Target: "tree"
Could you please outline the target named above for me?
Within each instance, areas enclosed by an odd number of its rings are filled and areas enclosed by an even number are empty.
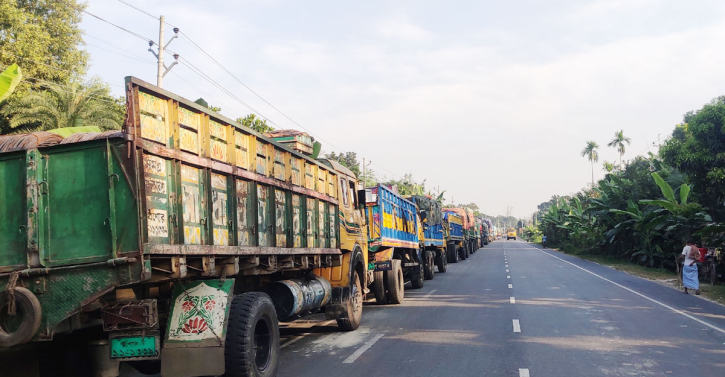
[[[260,133],[265,133],[270,132],[276,130],[267,124],[267,120],[258,118],[255,114],[250,114],[244,117],[240,118],[239,117],[236,121],[247,127],[248,127]]]
[[[382,183],[387,186],[397,186],[398,192],[402,195],[425,195],[425,180],[419,183],[415,181],[411,173],[406,173],[402,179],[398,180],[392,179],[386,182]]]
[[[725,162],[725,95],[714,99],[697,111],[685,114],[683,123],[676,126],[671,137],[662,146],[660,153],[665,163],[677,169],[687,176],[693,185],[693,195],[699,203],[710,209],[713,216],[719,221],[725,220]]]
[[[599,146],[596,142],[592,141],[588,141],[585,148],[582,150],[581,155],[583,157],[587,157],[591,164],[592,172],[592,188],[594,185],[594,171],[593,164],[598,161],[599,156],[597,150]]]
[[[616,167],[615,163],[607,161],[603,161],[603,169],[601,170],[607,171],[605,172],[609,173],[613,172],[616,168]]]
[[[34,90],[16,99],[9,101],[2,111],[3,115],[7,116],[9,120],[8,126],[12,132],[32,132],[65,127],[82,126],[96,126],[103,130],[120,129],[123,121],[122,110],[119,111],[119,106],[123,109],[119,99],[115,99],[109,96],[110,90],[107,85],[98,80],[92,80],[84,84],[73,81],[68,87],[55,84],[43,84],[48,90]]]
[[[623,130],[621,130],[617,132],[616,131],[614,137],[608,144],[609,147],[615,147],[620,155],[620,171],[622,168],[622,157],[625,152],[625,143],[630,146],[631,142],[631,139],[623,135]]]
[[[338,162],[349,169],[354,173],[356,177],[361,177],[361,172],[360,165],[357,159],[356,152],[342,152],[338,154],[333,151],[333,152],[325,154],[324,157],[327,159],[333,160]]]
[[[83,44],[82,31],[79,27],[85,5],[72,0],[35,1],[30,0],[0,1],[0,66],[8,66],[15,62],[20,63],[26,76],[47,81],[68,84],[72,80],[85,74],[89,55],[86,51],[79,49]],[[31,88],[20,88],[21,93]]]

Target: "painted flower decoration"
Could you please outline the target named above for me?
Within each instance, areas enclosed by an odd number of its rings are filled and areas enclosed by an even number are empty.
[[[188,312],[192,309],[194,308],[194,304],[190,301],[184,301],[182,305],[182,309],[184,312]]]
[[[204,308],[208,311],[213,311],[216,305],[216,304],[215,300],[209,300],[204,303]]]
[[[194,317],[182,326],[182,332],[189,334],[199,334],[207,330],[208,328],[206,321],[203,319],[198,317]]]

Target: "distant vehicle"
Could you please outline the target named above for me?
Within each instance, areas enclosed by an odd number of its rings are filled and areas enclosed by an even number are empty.
[[[517,236],[517,234],[515,230],[511,229],[509,229],[507,235],[507,240],[512,240],[510,239],[516,240]]]

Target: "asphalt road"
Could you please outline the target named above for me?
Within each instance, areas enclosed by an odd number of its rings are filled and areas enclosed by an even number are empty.
[[[315,317],[283,325],[280,376],[366,376],[667,376],[724,376],[725,372],[725,308],[694,296],[602,266],[549,250],[542,250],[522,241],[497,241],[481,249],[468,260],[450,265],[447,273],[438,274],[420,290],[412,290],[407,284],[404,304],[379,306],[371,300],[365,303],[362,326],[356,332],[340,333],[333,323]]]

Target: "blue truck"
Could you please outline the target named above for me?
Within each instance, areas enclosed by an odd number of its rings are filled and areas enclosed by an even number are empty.
[[[424,283],[424,274],[420,239],[424,237],[416,205],[412,202],[395,193],[392,189],[382,185],[371,187],[371,201],[367,203],[368,239],[369,264],[368,268],[373,271],[373,282],[371,286],[377,302],[381,304],[400,304],[403,300],[405,283],[409,281],[414,289],[422,288]]]
[[[417,195],[414,195],[407,198],[416,204],[423,229],[424,237],[420,242],[420,247],[423,251],[424,273],[426,279],[430,280],[434,278],[436,265],[440,273],[446,272],[448,263],[446,253],[446,245],[444,233],[443,216],[440,203],[430,197]]]
[[[461,216],[454,212],[443,212],[443,222],[445,245],[446,243],[447,258],[449,263],[456,263],[460,260],[466,259],[467,255],[464,242],[465,242],[463,220]]]

